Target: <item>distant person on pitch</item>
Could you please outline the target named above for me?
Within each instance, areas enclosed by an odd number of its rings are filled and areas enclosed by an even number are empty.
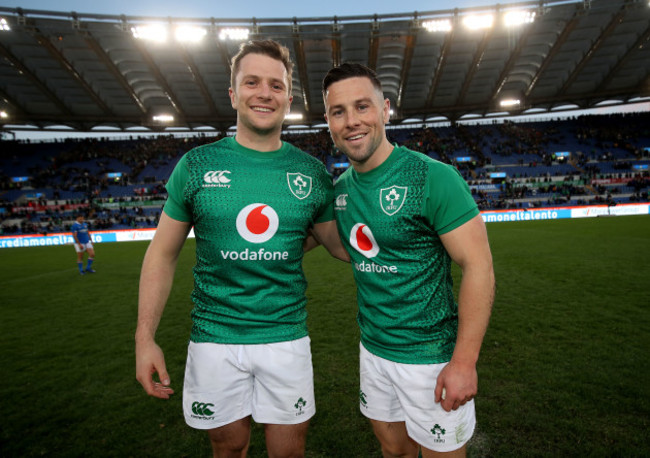
[[[88,228],[88,224],[84,220],[84,215],[80,214],[76,217],[76,222],[71,225],[71,230],[74,240],[74,245],[77,256],[77,263],[80,274],[83,275],[86,273],[95,273],[95,270],[91,267],[94,261],[95,253],[94,248]],[[84,252],[88,254],[86,268],[83,267],[83,262]]]
[[[243,457],[247,455],[252,420],[264,424],[268,455],[272,457],[303,457],[309,420],[315,413],[312,360],[306,321],[306,282],[302,269],[305,239],[312,236],[338,258],[349,259],[337,233],[333,213],[333,184],[322,162],[281,140],[282,125],[291,103],[292,67],[288,49],[272,40],[246,42],[232,60],[230,96],[232,106],[237,112],[237,135],[192,150],[183,156],[167,181],[168,199],[153,239],[145,255],[141,273],[136,348],[136,377],[149,395],[167,399],[173,392],[162,351],[155,341],[155,334],[169,295],[179,254],[192,226],[196,239],[192,321],[183,392],[183,406],[187,425],[208,431],[215,457]],[[157,372],[159,383],[151,377]]]
[[[439,456],[463,456],[475,427],[474,397],[477,393],[476,363],[489,320],[494,294],[494,275],[486,228],[467,185],[455,168],[424,155],[390,143],[386,136],[385,125],[389,121],[390,101],[384,97],[380,81],[374,71],[360,64],[344,64],[330,70],[323,81],[323,94],[330,133],[336,147],[348,157],[352,166],[341,175],[335,186],[335,213],[339,231],[352,260],[353,272],[357,286],[358,320],[361,332],[360,359],[360,410],[370,420],[385,457],[417,457],[420,450],[424,458]],[[457,304],[454,297],[451,272],[452,261],[461,267],[462,276]]]

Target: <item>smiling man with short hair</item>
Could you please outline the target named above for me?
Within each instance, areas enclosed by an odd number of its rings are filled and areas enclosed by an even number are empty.
[[[374,71],[362,65],[346,63],[329,71],[323,82],[323,94],[330,133],[336,147],[348,157],[352,166],[340,176],[335,185],[335,214],[340,234],[350,255],[358,293],[358,322],[361,332],[360,359],[360,410],[370,420],[385,457],[417,457],[420,450],[424,458],[436,456],[462,456],[475,427],[474,397],[477,391],[476,363],[489,320],[494,294],[494,278],[491,255],[485,226],[467,185],[456,169],[419,153],[391,144],[386,137],[385,126],[389,119],[390,103],[383,95],[380,81]],[[451,261],[460,266],[463,275],[457,304],[454,298],[451,271]]]
[[[169,196],[154,237],[146,253],[141,271],[138,322],[136,333],[136,377],[149,395],[166,399],[173,393],[163,354],[154,339],[171,288],[178,256],[192,226],[196,238],[192,322],[183,393],[185,421],[194,428],[208,430],[215,457],[247,456],[252,420],[264,424],[268,456],[303,456],[309,420],[315,413],[312,360],[306,321],[306,281],[302,270],[303,244],[312,235],[334,255],[349,259],[340,242],[333,217],[333,190],[331,178],[321,162],[280,139],[283,121],[291,106],[291,64],[287,48],[271,40],[246,42],[233,59],[232,86],[229,90],[232,106],[237,112],[237,135],[192,150],[183,156],[171,174],[167,187]],[[161,381],[152,380],[155,372]]]

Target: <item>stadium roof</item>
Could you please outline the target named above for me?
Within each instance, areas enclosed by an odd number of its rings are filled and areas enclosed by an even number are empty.
[[[650,0],[585,0],[581,1],[530,1],[475,8],[363,16],[266,19],[172,18],[87,14],[0,7],[0,127],[41,129],[62,125],[80,131],[103,129],[227,129],[235,124],[236,115],[228,98],[230,61],[242,40],[232,39],[237,30],[245,29],[251,38],[272,38],[289,47],[295,64],[292,113],[303,117],[289,123],[311,126],[322,125],[324,108],[320,90],[322,78],[330,67],[346,61],[365,63],[377,71],[394,111],[392,123],[408,120],[456,120],[468,115],[482,117],[507,112],[511,114],[551,111],[567,107],[586,109],[605,103],[629,103],[650,97]],[[164,42],[142,39],[145,25],[157,24],[169,33],[202,30],[205,34],[199,42],[184,42],[172,36]],[[491,27],[470,30],[466,24],[475,16],[493,22]],[[525,21],[508,28],[503,21],[507,13]]]

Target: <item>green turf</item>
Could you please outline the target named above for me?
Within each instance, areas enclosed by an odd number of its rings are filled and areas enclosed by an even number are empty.
[[[551,221],[488,224],[497,280],[497,297],[479,365],[478,428],[469,446],[469,456],[650,456],[649,426],[650,412],[650,215]],[[182,376],[188,335],[194,240],[189,240],[182,254],[172,294],[157,334],[177,393],[169,402],[147,397],[134,378],[133,346],[139,270],[146,243],[97,244],[96,274],[81,277],[76,270],[74,250],[70,246],[0,249],[0,457],[44,456],[194,457],[211,455],[206,435],[185,426],[181,411]],[[317,409],[308,438],[308,457],[380,457],[378,446],[365,418],[358,412],[357,335],[355,294],[350,267],[328,257],[320,248],[306,256],[305,268],[309,283],[309,320],[316,380]],[[250,457],[265,457],[262,429],[254,426]]]

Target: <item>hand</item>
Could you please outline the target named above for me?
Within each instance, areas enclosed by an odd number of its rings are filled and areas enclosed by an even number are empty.
[[[442,370],[437,379],[435,393],[435,402],[440,403],[443,409],[448,412],[457,409],[475,397],[477,393],[477,383],[478,379],[475,365],[466,365],[457,363],[452,359]]]
[[[170,379],[166,369],[163,352],[157,344],[152,340],[145,342],[136,342],[136,378],[143,387],[148,395],[163,399],[168,399],[174,392],[170,386]],[[156,372],[161,382],[156,382],[152,377]]]

